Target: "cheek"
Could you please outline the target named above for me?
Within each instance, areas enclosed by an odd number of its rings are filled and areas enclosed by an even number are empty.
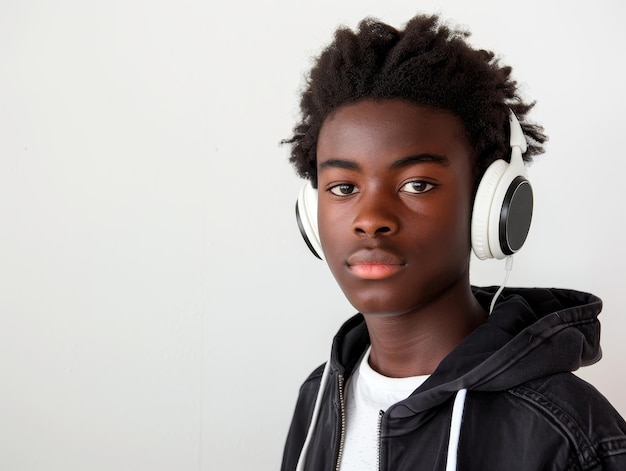
[[[456,224],[458,230],[464,232],[469,238],[474,195],[473,192],[473,180],[471,172],[467,171],[457,176],[456,180],[455,191],[450,193],[445,204],[448,210],[450,223],[451,225]]]
[[[441,252],[451,255],[456,254],[467,254],[471,248],[470,246],[471,242],[470,230],[471,224],[472,202],[468,192],[463,192],[463,194],[453,193],[448,197],[443,199],[437,207],[432,209],[427,219],[428,223],[425,229],[431,234],[427,237],[431,240],[436,240]]]
[[[454,208],[449,210],[449,223],[450,229],[454,231],[461,238],[469,241],[470,239],[471,216],[473,203],[470,196],[463,194],[455,202],[450,204],[449,208]]]
[[[323,250],[326,255],[326,259],[329,265],[336,260],[337,256],[341,251],[342,244],[345,244],[345,237],[341,235],[346,233],[347,227],[347,218],[337,214],[337,211],[330,212],[325,210],[321,203],[318,212],[318,227],[320,240]]]
[[[457,255],[464,259],[468,259],[471,248],[471,218],[473,206],[473,202],[469,191],[462,195],[460,201],[461,205],[457,200],[455,215],[451,215],[450,222],[450,233],[454,236],[454,240],[450,246],[457,247]]]

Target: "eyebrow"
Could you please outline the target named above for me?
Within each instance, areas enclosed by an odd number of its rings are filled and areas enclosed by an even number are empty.
[[[391,165],[391,169],[396,169],[403,168],[417,164],[426,163],[435,163],[444,166],[450,166],[450,161],[446,156],[428,153],[424,153],[401,158],[395,161]],[[360,168],[359,164],[353,161],[344,159],[334,158],[323,161],[319,165],[319,172],[329,168],[336,168],[352,170],[359,170]]]
[[[357,163],[349,160],[334,158],[335,159],[330,159],[323,162],[319,163],[319,171],[321,171],[330,168],[338,168],[352,170],[357,170],[361,167]]]
[[[450,166],[450,161],[446,156],[427,153],[404,157],[397,160],[392,163],[391,168],[402,168],[410,166],[415,164],[426,163],[435,163],[444,166]]]

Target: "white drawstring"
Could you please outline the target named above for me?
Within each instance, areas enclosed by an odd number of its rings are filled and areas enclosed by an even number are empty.
[[[446,471],[456,471],[457,465],[457,457],[461,426],[467,390],[466,389],[462,389],[457,392],[453,407],[449,441],[446,466]]]
[[[458,446],[465,402],[467,390],[463,388],[457,392],[453,407],[447,456],[446,471],[456,471]],[[303,471],[306,460],[306,454],[311,442],[321,406],[323,393],[329,376],[329,369],[330,361],[328,361],[325,366],[318,391],[312,416],[305,441],[301,450],[296,469],[296,471]]]
[[[310,424],[308,429],[306,438],[301,451],[296,468],[296,471],[303,471],[306,460],[306,453],[310,444],[317,421],[317,420],[321,406],[323,393],[328,379],[330,360],[325,365],[320,384]]]

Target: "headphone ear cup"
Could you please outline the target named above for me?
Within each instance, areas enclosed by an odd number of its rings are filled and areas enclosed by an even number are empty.
[[[480,182],[475,198],[472,217],[471,232],[472,249],[478,258],[482,260],[489,258],[502,259],[517,252],[523,245],[529,232],[532,217],[533,205],[533,197],[532,188],[526,177],[526,171],[520,154],[516,150],[510,164],[502,160],[497,160],[488,168]]]
[[[316,257],[323,260],[323,253],[318,230],[317,207],[317,190],[313,188],[310,182],[307,182],[300,191],[296,204],[296,219],[301,234],[308,247]]]
[[[533,208],[533,197],[532,188],[526,176],[526,169],[522,156],[527,149],[527,142],[520,124],[513,112],[509,109],[509,119],[511,156],[509,164],[501,159],[493,162],[484,174],[479,184],[474,202],[471,227],[471,236],[472,248],[477,257],[482,260],[489,258],[501,259],[518,251],[524,243],[530,228]]]
[[[495,220],[490,225],[490,246],[495,257],[499,259],[517,252],[523,245],[527,237],[531,224],[533,208],[533,194],[531,185],[524,175],[516,172],[512,172],[504,177],[500,184],[504,194],[497,199],[501,202]],[[492,249],[497,244],[497,250]]]
[[[507,169],[508,163],[500,159],[493,162],[485,172],[479,184],[474,201],[471,225],[471,240],[472,248],[476,256],[482,260],[495,257],[491,250],[489,234],[490,230],[490,216],[494,202],[494,196],[499,183]]]

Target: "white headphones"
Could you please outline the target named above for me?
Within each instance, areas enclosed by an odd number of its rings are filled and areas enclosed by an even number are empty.
[[[530,228],[533,206],[533,194],[522,157],[527,148],[527,143],[520,125],[514,114],[509,112],[511,158],[509,163],[501,159],[494,161],[485,172],[479,184],[474,202],[471,226],[471,242],[474,253],[481,260],[491,258],[502,259],[517,252],[524,244]],[[323,259],[323,253],[319,236],[317,214],[317,192],[308,181],[301,190],[296,203],[296,218],[301,233],[307,245],[316,257]]]
[[[308,247],[316,257],[323,260],[323,253],[319,236],[317,212],[318,202],[318,197],[317,190],[312,187],[310,180],[301,188],[296,204],[296,219],[301,234]]]

